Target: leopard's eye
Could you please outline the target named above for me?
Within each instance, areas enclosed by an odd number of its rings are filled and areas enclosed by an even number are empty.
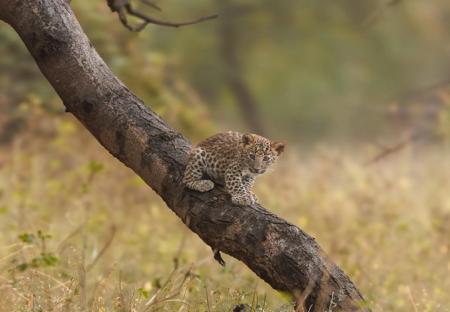
[[[251,159],[254,160],[255,160],[255,154],[253,153],[251,153],[250,156]]]
[[[264,156],[263,160],[266,161],[270,160],[269,159],[269,156],[265,155],[267,156]]]

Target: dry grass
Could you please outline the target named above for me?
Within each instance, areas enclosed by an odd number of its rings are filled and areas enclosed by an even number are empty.
[[[0,150],[0,311],[229,311],[237,304],[246,303],[256,311],[289,311],[289,304],[282,295],[272,290],[240,263],[228,257],[225,269],[214,262],[210,249],[184,227],[174,214],[164,207],[163,202],[131,172],[105,152],[77,123],[67,116],[48,117],[35,112],[30,132],[16,139],[13,145]],[[278,214],[301,227],[314,236],[327,252],[352,278],[367,298],[375,311],[450,311],[450,196],[450,151],[444,148],[429,151],[406,149],[378,164],[367,166],[362,165],[376,152],[370,147],[356,147],[340,150],[333,148],[317,148],[297,155],[292,147],[274,172],[262,178],[256,185],[261,202]]]

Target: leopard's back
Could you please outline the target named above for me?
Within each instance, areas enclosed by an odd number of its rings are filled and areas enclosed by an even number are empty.
[[[206,174],[216,182],[222,184],[224,183],[224,178],[227,168],[233,163],[239,161],[239,157],[241,157],[242,151],[241,140],[242,142],[242,134],[229,131],[231,132],[219,133],[214,135],[200,142],[191,152],[191,154],[200,154],[201,158],[204,162]]]

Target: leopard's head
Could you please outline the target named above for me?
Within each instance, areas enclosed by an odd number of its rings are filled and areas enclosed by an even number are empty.
[[[261,174],[265,172],[278,158],[284,150],[285,144],[281,142],[275,142],[268,139],[264,137],[254,134],[244,134],[242,137],[243,155],[242,153],[243,161],[249,171],[254,174]]]

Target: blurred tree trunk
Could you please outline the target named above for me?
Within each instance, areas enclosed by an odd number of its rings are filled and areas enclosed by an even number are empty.
[[[16,135],[22,131],[25,127],[25,122],[24,118],[20,116],[16,113],[17,109],[12,109],[10,105],[6,106],[6,99],[3,103],[0,99],[0,104],[5,106],[0,106],[0,145],[7,145],[11,143]]]
[[[68,112],[72,113],[97,139],[110,153],[134,171],[163,198],[169,208],[194,232],[210,246],[225,252],[242,261],[259,276],[274,288],[292,294],[298,306],[298,311],[370,311],[364,305],[363,297],[348,277],[328,258],[314,239],[297,227],[276,216],[259,205],[237,207],[231,204],[229,197],[222,189],[216,188],[206,193],[189,192],[180,182],[191,145],[182,135],[167,125],[162,119],[149,109],[117,79],[91,45],[75,17],[68,2],[61,0],[0,0],[0,18],[10,24],[23,40],[42,72],[61,98]]]
[[[439,128],[441,127],[442,117],[446,115],[450,108],[450,76],[446,76],[440,81],[427,87],[410,90],[391,100],[388,104],[386,114],[393,127],[397,130],[410,135],[415,135],[421,133],[426,135],[430,139],[439,139]]]
[[[225,67],[225,78],[232,93],[247,125],[250,129],[258,134],[262,135],[266,134],[265,128],[261,119],[257,101],[244,78],[244,73],[242,65],[239,61],[239,39],[238,28],[235,22],[234,15],[239,14],[239,6],[230,9],[225,18],[220,19],[218,35],[221,40],[220,45],[220,51]],[[218,5],[225,7],[229,2],[225,0],[218,0]]]

